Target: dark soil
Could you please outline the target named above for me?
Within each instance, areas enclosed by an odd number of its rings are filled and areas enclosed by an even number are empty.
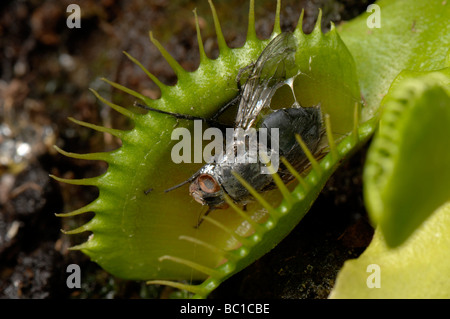
[[[71,152],[86,153],[118,148],[120,142],[108,135],[99,134],[72,124],[67,117],[118,128],[128,128],[129,123],[108,108],[99,104],[87,88],[94,88],[104,96],[122,105],[132,105],[133,100],[113,89],[98,79],[105,77],[153,98],[159,97],[159,89],[122,54],[123,49],[139,60],[165,83],[175,84],[175,74],[147,38],[150,29],[171,54],[188,70],[194,70],[199,62],[192,9],[197,7],[206,51],[211,58],[218,54],[213,25],[206,1],[131,0],[76,1],[82,10],[81,29],[69,29],[66,25],[66,9],[72,0],[53,1],[49,0],[2,1],[0,5],[0,292],[0,298],[153,298],[168,297],[169,290],[112,277],[81,253],[66,250],[81,240],[80,236],[61,235],[60,229],[70,229],[80,225],[83,217],[58,219],[53,213],[67,212],[85,205],[97,197],[97,189],[59,184],[49,178],[48,173],[69,178],[95,177],[106,170],[105,164],[69,159],[54,152],[53,143]],[[212,294],[211,298],[233,297],[252,298],[326,298],[344,261],[358,256],[368,244],[372,234],[363,205],[361,191],[361,172],[365,154],[363,150],[341,167],[330,180],[312,209],[301,223],[277,248],[225,283]],[[317,15],[317,8],[322,7],[324,14],[322,28],[327,29],[331,20],[336,23],[358,16],[372,1],[333,0],[299,1],[284,0],[282,4],[282,30],[292,30],[297,23],[301,8],[305,8],[304,29],[311,32]],[[247,2],[215,0],[227,42],[234,47],[242,45],[246,34]],[[257,32],[260,37],[267,37],[272,29],[276,1],[265,0],[256,2]],[[67,289],[67,266],[71,264],[79,264],[82,270],[82,289]]]

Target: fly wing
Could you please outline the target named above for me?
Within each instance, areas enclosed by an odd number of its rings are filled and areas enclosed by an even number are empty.
[[[292,33],[284,32],[274,38],[263,51],[254,65],[244,87],[240,102],[235,124],[245,130],[252,126],[256,118],[263,108],[269,104],[271,99],[277,88],[284,84],[286,77],[286,71],[294,62],[297,45],[295,37]]]

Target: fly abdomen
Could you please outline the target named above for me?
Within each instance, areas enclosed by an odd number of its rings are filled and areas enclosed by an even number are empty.
[[[310,107],[304,108],[300,106],[291,108],[279,109],[268,115],[261,123],[260,128],[266,128],[270,137],[271,128],[279,128],[279,152],[280,156],[284,156],[295,168],[301,167],[306,160],[306,156],[297,141],[294,135],[299,134],[302,138],[309,150],[313,153],[317,150],[321,135],[321,114],[320,107]],[[269,150],[273,145],[268,145]],[[268,138],[268,144],[272,139]],[[282,172],[285,166],[281,166]]]

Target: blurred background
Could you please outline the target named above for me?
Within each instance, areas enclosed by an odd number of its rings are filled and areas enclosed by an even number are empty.
[[[92,216],[58,218],[53,214],[72,211],[92,201],[98,194],[96,188],[74,186],[57,183],[49,178],[49,173],[70,179],[97,176],[106,170],[106,163],[69,159],[55,152],[53,144],[71,152],[84,153],[112,150],[120,146],[120,141],[111,136],[80,127],[67,120],[68,117],[109,127],[126,129],[131,127],[125,118],[99,102],[88,89],[93,88],[110,101],[131,108],[134,100],[100,80],[103,76],[152,98],[159,98],[159,90],[144,73],[123,55],[124,50],[136,58],[165,84],[176,84],[176,76],[147,37],[151,29],[155,36],[184,68],[195,71],[199,62],[193,11],[196,7],[205,48],[209,58],[218,57],[218,51],[212,19],[207,1],[167,0],[144,0],[12,1],[1,0],[0,9],[0,298],[165,298],[177,296],[171,288],[148,286],[141,282],[126,281],[109,275],[80,252],[66,249],[85,240],[89,234],[66,236],[59,229],[74,229]],[[361,169],[365,154],[364,148],[334,174],[310,212],[295,230],[272,252],[223,284],[209,297],[276,298],[326,298],[344,261],[358,256],[370,242],[372,230],[367,221],[361,194]],[[323,11],[322,29],[326,31],[331,20],[337,24],[363,13],[372,1],[334,0],[282,0],[281,25],[284,31],[293,30],[297,23],[301,9],[305,8],[304,31],[311,32],[320,7]],[[214,0],[228,46],[237,48],[244,43],[247,25],[248,1]],[[258,0],[255,6],[257,35],[266,39],[272,31],[276,0]],[[82,289],[68,289],[66,268],[71,263],[79,264],[82,274]],[[81,7],[81,28],[68,29],[66,8],[73,2]]]

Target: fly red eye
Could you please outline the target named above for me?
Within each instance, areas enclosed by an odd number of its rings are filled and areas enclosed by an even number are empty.
[[[198,178],[198,183],[202,191],[206,193],[210,193],[211,194],[219,191],[220,190],[220,186],[215,179],[211,176],[207,174],[201,174]]]

